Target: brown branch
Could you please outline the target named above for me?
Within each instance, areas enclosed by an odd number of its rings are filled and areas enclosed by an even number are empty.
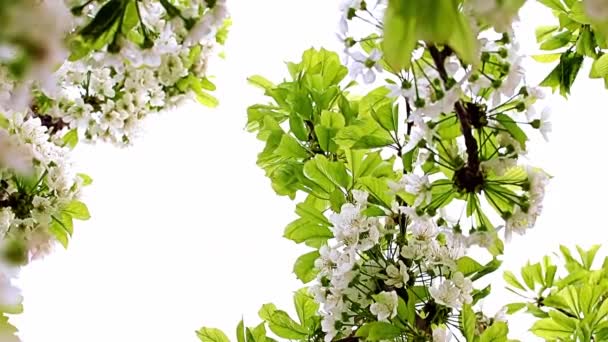
[[[472,127],[471,118],[465,106],[461,100],[455,103],[455,111],[460,123],[461,131],[464,136],[467,154],[467,163],[465,167],[470,175],[474,176],[478,174],[480,169],[479,150],[477,142],[473,135],[473,131]],[[435,45],[429,45],[429,51],[437,68],[437,70],[441,78],[444,82],[448,82],[449,77],[445,68],[444,62],[453,52],[450,47],[446,46],[441,52]]]

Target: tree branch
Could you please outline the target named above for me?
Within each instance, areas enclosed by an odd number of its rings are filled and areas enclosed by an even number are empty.
[[[465,106],[460,99],[455,105],[455,111],[460,123],[461,131],[464,136],[467,154],[467,163],[466,167],[473,173],[477,173],[480,167],[479,150],[476,139],[473,136],[471,120],[470,116]],[[444,61],[454,52],[447,46],[441,51],[434,45],[429,45],[429,51],[437,68],[438,73],[444,82],[448,82],[449,77],[445,68]]]

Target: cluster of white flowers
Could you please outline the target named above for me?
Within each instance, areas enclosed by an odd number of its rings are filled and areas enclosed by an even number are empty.
[[[57,72],[59,87],[56,92],[44,92],[45,96],[52,100],[52,105],[41,115],[48,115],[56,121],[63,123],[64,129],[78,129],[82,136],[89,140],[101,139],[119,144],[129,144],[137,134],[140,121],[149,114],[162,110],[193,94],[204,97],[204,90],[214,86],[206,79],[208,60],[212,54],[217,32],[227,17],[226,0],[214,1],[213,8],[207,8],[204,2],[194,1],[188,2],[190,6],[182,11],[182,17],[169,15],[159,1],[147,0],[137,2],[142,21],[146,26],[146,33],[153,44],[151,48],[143,48],[122,36],[120,42],[120,53],[97,51],[80,60],[65,62]],[[91,17],[99,11],[100,5],[94,1],[83,8],[82,17]],[[196,24],[189,30],[185,20],[197,20]]]
[[[0,129],[0,133],[5,137],[8,143],[19,148],[19,164],[28,167],[18,170],[11,168],[11,162],[0,167],[0,239],[16,238],[25,242],[30,258],[38,258],[48,253],[55,239],[49,229],[52,222],[60,217],[61,210],[71,202],[79,197],[82,179],[72,172],[69,160],[69,152],[67,148],[58,146],[51,141],[46,127],[42,125],[40,118],[26,118],[22,113],[13,113],[12,117],[8,118],[9,125],[5,128]]]
[[[400,255],[404,258],[416,261],[420,265],[420,271],[436,273],[438,274],[452,272],[456,270],[456,261],[460,258],[465,255],[469,246],[476,242],[473,240],[474,234],[468,238],[460,234],[453,233],[450,229],[440,229],[430,216],[425,215],[419,217],[412,207],[401,207],[400,212],[408,215],[410,222],[407,227],[411,235],[407,242],[407,244],[401,247]]]
[[[12,65],[13,77],[19,80],[9,96],[0,96],[0,107],[8,107],[22,109],[28,105],[32,83],[44,89],[54,89],[56,81],[52,75],[55,68],[63,62],[67,56],[67,50],[64,44],[64,38],[73,25],[72,17],[63,0],[24,0],[20,1],[5,1],[0,4],[0,19],[2,23],[2,38],[0,38],[0,65]],[[5,76],[1,75],[0,80],[4,80]],[[3,81],[1,87],[6,87]]]
[[[397,293],[394,291],[387,292],[383,291],[378,294],[373,295],[374,303],[370,305],[370,312],[377,316],[378,321],[385,321],[389,319],[393,318],[397,315],[398,297]]]
[[[20,112],[5,111],[5,115],[0,117],[2,124],[0,130],[0,251],[2,255],[0,262],[0,305],[3,310],[13,308],[21,303],[22,298],[19,290],[11,283],[18,273],[19,266],[47,255],[52,249],[58,238],[54,229],[62,229],[65,239],[71,232],[73,219],[62,211],[79,198],[82,179],[72,172],[69,160],[69,150],[52,142],[47,130],[39,118],[33,118]],[[11,340],[19,340],[11,334]]]
[[[471,294],[473,290],[472,281],[464,276],[461,272],[455,272],[450,279],[445,279],[439,284],[434,286],[429,289],[431,295],[437,303],[456,309],[460,309],[463,304],[470,304],[472,301],[472,296]]]
[[[322,327],[325,334],[325,340],[329,342],[340,333],[348,334],[349,329],[348,322],[354,323],[353,319],[344,320],[345,316],[354,316],[356,309],[366,308],[372,304],[369,299],[368,293],[362,290],[368,291],[376,287],[373,280],[359,271],[365,267],[359,255],[377,245],[381,234],[381,225],[379,219],[364,216],[362,212],[366,207],[368,194],[361,191],[354,190],[355,204],[348,203],[343,205],[339,214],[332,214],[330,220],[333,224],[333,229],[335,240],[333,245],[320,247],[320,258],[315,261],[315,266],[319,271],[317,278],[319,283],[311,288],[316,300],[322,304]],[[351,283],[355,280],[362,288],[352,287]],[[383,310],[376,305],[374,310]],[[355,302],[356,308],[352,307]]]
[[[542,170],[530,167],[527,170],[529,186],[529,197],[527,207],[516,206],[513,215],[506,220],[505,233],[505,239],[509,241],[513,233],[523,235],[527,229],[532,228],[535,224],[542,211],[544,197],[546,187],[549,181],[549,176]]]
[[[344,50],[346,62],[350,61],[350,75],[354,80],[361,75],[365,83],[373,83],[376,79],[376,73],[382,72],[380,61],[382,57],[382,52],[378,49],[374,48],[369,51],[362,51],[353,49],[356,43],[361,42],[350,35],[350,30],[351,22],[358,20],[367,23],[371,23],[374,27],[374,33],[381,36],[381,28],[380,24],[385,12],[387,1],[383,0],[344,0],[340,6],[341,17],[340,17],[338,37],[344,45]]]

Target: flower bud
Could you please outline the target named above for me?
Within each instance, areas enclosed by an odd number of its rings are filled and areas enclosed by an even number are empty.
[[[418,108],[423,108],[425,105],[425,100],[421,98],[416,98],[415,102],[414,100],[414,105]]]
[[[538,129],[539,129],[541,125],[541,121],[538,119],[536,119],[532,121],[531,120],[530,124],[533,128]]]

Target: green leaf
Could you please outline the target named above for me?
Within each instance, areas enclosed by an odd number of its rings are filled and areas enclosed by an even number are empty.
[[[566,52],[561,55],[559,64],[552,71],[541,83],[540,85],[546,87],[551,87],[554,92],[559,88],[561,96],[567,97],[570,93],[571,88],[576,78],[584,60],[584,56],[578,54],[574,52]]]
[[[265,322],[263,322],[254,328],[245,328],[245,333],[247,342],[267,342],[266,331],[265,326]]]
[[[20,340],[16,335],[18,331],[16,327],[9,323],[9,319],[6,315],[5,313],[0,313],[0,336],[1,336],[8,342],[19,342]]]
[[[85,38],[91,40],[95,40],[108,31],[114,26],[123,14],[125,8],[126,2],[122,0],[111,0],[104,4],[99,10],[93,19],[83,28],[78,32]]]
[[[595,317],[593,321],[593,325],[597,324],[608,317],[608,300],[604,300],[599,307],[595,313]]]
[[[554,10],[565,12],[566,12],[566,9],[562,3],[561,0],[537,0],[537,1],[546,6]]]
[[[480,336],[479,342],[507,342],[508,327],[505,322],[495,322],[491,326],[486,329]]]
[[[84,203],[77,200],[73,200],[62,210],[66,213],[70,215],[74,218],[80,220],[87,220],[91,217],[87,207]]]
[[[61,225],[58,221],[53,220],[49,226],[49,231],[58,242],[65,248],[67,248],[69,243],[69,235],[67,231]]]
[[[526,266],[522,267],[521,272],[522,279],[523,279],[526,285],[530,290],[534,290],[535,288],[535,284],[534,269],[532,265],[528,262]]]
[[[244,323],[243,319],[241,319],[237,326],[236,330],[237,342],[246,342],[245,333]]]
[[[535,33],[537,43],[539,43],[545,40],[546,39],[554,32],[560,27],[556,25],[552,25],[550,26],[540,26],[536,28]]]
[[[260,88],[265,90],[269,90],[276,87],[272,82],[260,75],[254,75],[247,78],[248,82],[253,85]]]
[[[284,134],[282,137],[278,147],[276,148],[274,152],[281,157],[297,159],[306,159],[309,155],[308,151],[303,147],[300,144],[295,138],[288,134]]]
[[[339,189],[335,189],[330,195],[329,199],[331,207],[334,212],[340,212],[340,211],[342,207],[347,201],[347,200],[344,193]]]
[[[4,115],[0,114],[0,127],[5,128],[3,129],[8,129],[10,125],[10,122]]]
[[[511,303],[506,305],[507,309],[507,314],[513,314],[517,312],[526,307],[526,303],[522,303],[521,302],[517,303]]]
[[[303,141],[307,141],[308,139],[308,129],[306,128],[304,120],[298,115],[294,113],[293,113],[289,115],[289,124],[290,130],[299,140]]]
[[[83,173],[77,173],[77,175],[82,181],[82,186],[87,186],[91,184],[92,184],[93,180],[91,177]]]
[[[320,210],[315,207],[312,203],[306,201],[300,203],[296,205],[296,212],[300,217],[309,221],[316,224],[327,227],[331,226],[330,222],[323,214]]]
[[[460,328],[463,334],[467,341],[473,341],[475,333],[476,321],[476,316],[470,304],[465,304],[462,309],[460,313]]]
[[[266,304],[258,311],[259,316],[267,322],[270,330],[278,336],[287,339],[299,339],[307,337],[308,333],[306,329],[296,322],[285,312],[281,310],[277,310],[274,304]]]
[[[608,76],[608,54],[604,54],[593,62],[590,73],[589,77],[592,78],[602,78]]]
[[[315,317],[318,317],[317,312],[319,308],[319,304],[308,294],[308,288],[302,288],[295,293],[294,298],[294,305],[300,322],[302,326],[306,327],[310,330],[314,329],[313,325],[315,324]]]
[[[542,63],[549,63],[557,61],[561,56],[561,53],[552,53],[552,54],[532,55],[531,57],[536,61]]]
[[[199,330],[196,333],[201,342],[230,342],[228,338],[221,330],[214,328],[208,328],[204,327]]]
[[[320,257],[320,253],[317,250],[301,255],[295,262],[293,270],[296,275],[296,277],[304,283],[307,283],[311,281],[317,276],[318,270],[315,269],[314,264],[315,260]]]
[[[397,313],[397,317],[403,322],[408,322],[410,313],[406,303],[403,298],[399,296],[398,299]]]
[[[383,52],[388,63],[395,71],[409,68],[411,61],[411,56],[417,42],[416,31],[417,19],[415,15],[416,5],[414,1],[410,1],[390,0],[384,19],[384,27]]]
[[[76,145],[77,145],[79,140],[78,135],[78,131],[77,129],[73,129],[69,131],[62,137],[62,141],[64,145],[65,146],[71,149],[74,149]]]
[[[481,278],[482,277],[495,271],[501,267],[502,261],[495,258],[489,262],[485,265],[484,265],[482,269],[477,271],[476,274],[471,277],[471,280],[474,281]],[[500,241],[500,239],[496,237],[494,239]]]
[[[388,185],[385,180],[380,179],[370,176],[365,176],[367,177],[362,177],[358,180],[358,184],[362,186],[364,190],[365,190],[383,206],[388,209],[390,209],[394,197],[389,191]]]
[[[465,276],[468,276],[481,270],[484,268],[483,266],[473,259],[467,256],[463,256],[465,257],[462,257],[456,261],[458,271],[462,272]]]
[[[355,336],[364,338],[367,341],[373,341],[390,340],[401,336],[401,330],[397,327],[392,324],[385,322],[370,322],[366,323],[359,328],[355,334]]]
[[[297,243],[303,243],[303,242],[312,247],[319,247],[324,244],[327,240],[333,237],[333,234],[327,226],[312,222],[304,218],[300,218],[292,222],[285,228],[283,237],[291,240]]]
[[[336,135],[341,128],[345,126],[345,118],[339,113],[331,111],[323,111],[320,118],[320,124],[315,126],[315,131],[320,146],[323,151],[327,152],[331,152],[335,153],[337,149],[337,145],[334,139]]]
[[[336,136],[335,141],[342,147],[350,149],[367,149],[387,146],[393,144],[394,142],[390,134],[379,125],[372,117],[365,117],[356,120],[353,124],[340,130]]]
[[[599,245],[594,245],[589,249],[591,250],[587,251],[583,250],[580,246],[576,246],[578,252],[580,256],[583,263],[583,267],[588,270],[591,270],[593,262],[597,253],[597,252],[601,246]]]
[[[470,25],[469,18],[461,12],[459,10],[457,14],[453,33],[449,43],[454,50],[463,61],[468,64],[472,64],[476,62],[477,50],[477,39]]]
[[[496,119],[500,124],[501,126],[505,128],[514,139],[521,145],[522,149],[525,149],[526,147],[527,136],[515,121],[509,116],[505,114],[501,113],[496,115]]]
[[[572,38],[572,33],[569,31],[565,31],[553,36],[544,41],[540,46],[540,50],[554,50],[565,46],[569,44]]]
[[[305,176],[316,183],[324,189],[327,193],[331,193],[336,187],[348,188],[351,182],[351,178],[347,172],[344,163],[329,161],[324,155],[316,155],[314,158],[306,162],[304,166],[304,172]]]
[[[571,340],[572,334],[573,336],[573,331],[559,323],[552,318],[545,318],[535,322],[529,331],[542,338],[549,340]]]
[[[387,161],[382,159],[380,152],[365,152],[361,150],[349,150],[346,154],[347,162],[347,166],[353,176],[354,179],[358,179],[362,177],[371,176],[379,178],[391,177],[394,173],[392,159]]]
[[[521,290],[526,291],[525,287],[519,282],[514,274],[510,271],[505,271],[503,274],[503,279],[510,285]]]
[[[589,57],[593,58],[597,58],[596,45],[595,40],[590,28],[586,26],[582,26],[576,46],[576,51],[580,54]]]
[[[332,111],[325,110],[321,113],[320,120],[320,124],[328,128],[341,128],[345,126],[345,119],[341,113],[339,113]]]
[[[397,113],[393,108],[392,104],[387,103],[380,107],[376,109],[372,108],[371,110],[371,114],[374,120],[383,128],[387,131],[391,132],[395,132],[398,127],[398,116],[394,114]]]
[[[208,107],[213,108],[218,107],[219,103],[218,99],[208,93],[204,91],[200,90],[201,91],[195,91],[195,96],[198,102]]]

